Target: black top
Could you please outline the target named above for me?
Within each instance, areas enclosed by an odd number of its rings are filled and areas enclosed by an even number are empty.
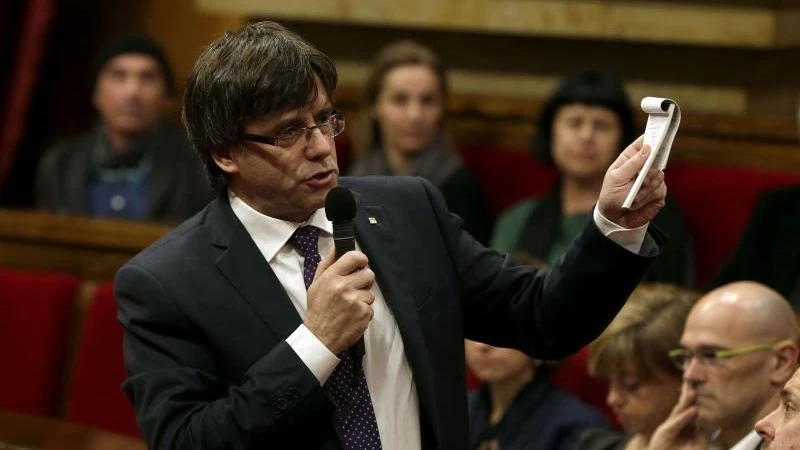
[[[449,210],[463,219],[465,229],[482,244],[486,245],[488,241],[493,222],[486,197],[477,180],[467,168],[463,166],[457,170],[439,187],[444,197]]]
[[[469,395],[469,420],[470,448],[479,449],[488,441],[496,441],[501,450],[572,450],[580,434],[589,427],[609,427],[607,420],[599,411],[583,403],[570,394],[551,384],[546,373],[540,373],[526,386],[520,392],[502,418],[497,424],[489,425],[488,421],[491,405],[491,400],[488,388],[484,387]]]

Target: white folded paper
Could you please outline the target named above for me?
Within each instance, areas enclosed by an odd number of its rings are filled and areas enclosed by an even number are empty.
[[[673,141],[680,125],[681,115],[679,107],[672,99],[653,97],[644,97],[641,102],[641,109],[649,115],[644,135],[644,144],[651,146],[651,151],[645,165],[639,173],[624,203],[622,208],[630,208],[643,182],[652,167],[663,171],[666,167]]]

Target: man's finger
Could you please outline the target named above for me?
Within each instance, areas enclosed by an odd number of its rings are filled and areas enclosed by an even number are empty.
[[[614,161],[610,167],[611,170],[616,169],[639,153],[643,145],[644,135],[641,135],[622,152],[618,158]]]
[[[618,180],[629,180],[634,179],[643,168],[651,150],[649,146],[645,144],[639,152],[616,168],[616,176]]]
[[[684,382],[681,391],[678,402],[677,402],[672,411],[671,415],[674,415],[684,410],[694,403],[695,398],[696,394],[694,390],[690,388],[688,384]]]
[[[667,189],[662,177],[651,184],[645,189],[644,188],[640,190],[631,206],[631,210],[637,210],[644,206],[653,202],[654,201],[665,199]]]
[[[368,259],[365,254],[356,250],[347,252],[336,260],[334,264],[330,265],[333,272],[339,275],[344,276],[351,274],[356,271],[365,267],[368,265]]]

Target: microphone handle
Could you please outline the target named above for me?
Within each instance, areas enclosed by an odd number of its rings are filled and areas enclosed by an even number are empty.
[[[355,246],[354,229],[352,221],[346,221],[333,224],[334,232],[334,242],[337,259],[349,251],[355,251]],[[363,335],[347,350],[353,360],[354,366],[352,384],[355,388],[360,381],[363,368],[363,358],[365,354],[365,345]]]

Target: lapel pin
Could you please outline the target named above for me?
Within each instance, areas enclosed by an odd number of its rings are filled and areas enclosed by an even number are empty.
[[[370,224],[374,225],[378,223],[377,219],[374,217],[369,217],[368,220]]]

